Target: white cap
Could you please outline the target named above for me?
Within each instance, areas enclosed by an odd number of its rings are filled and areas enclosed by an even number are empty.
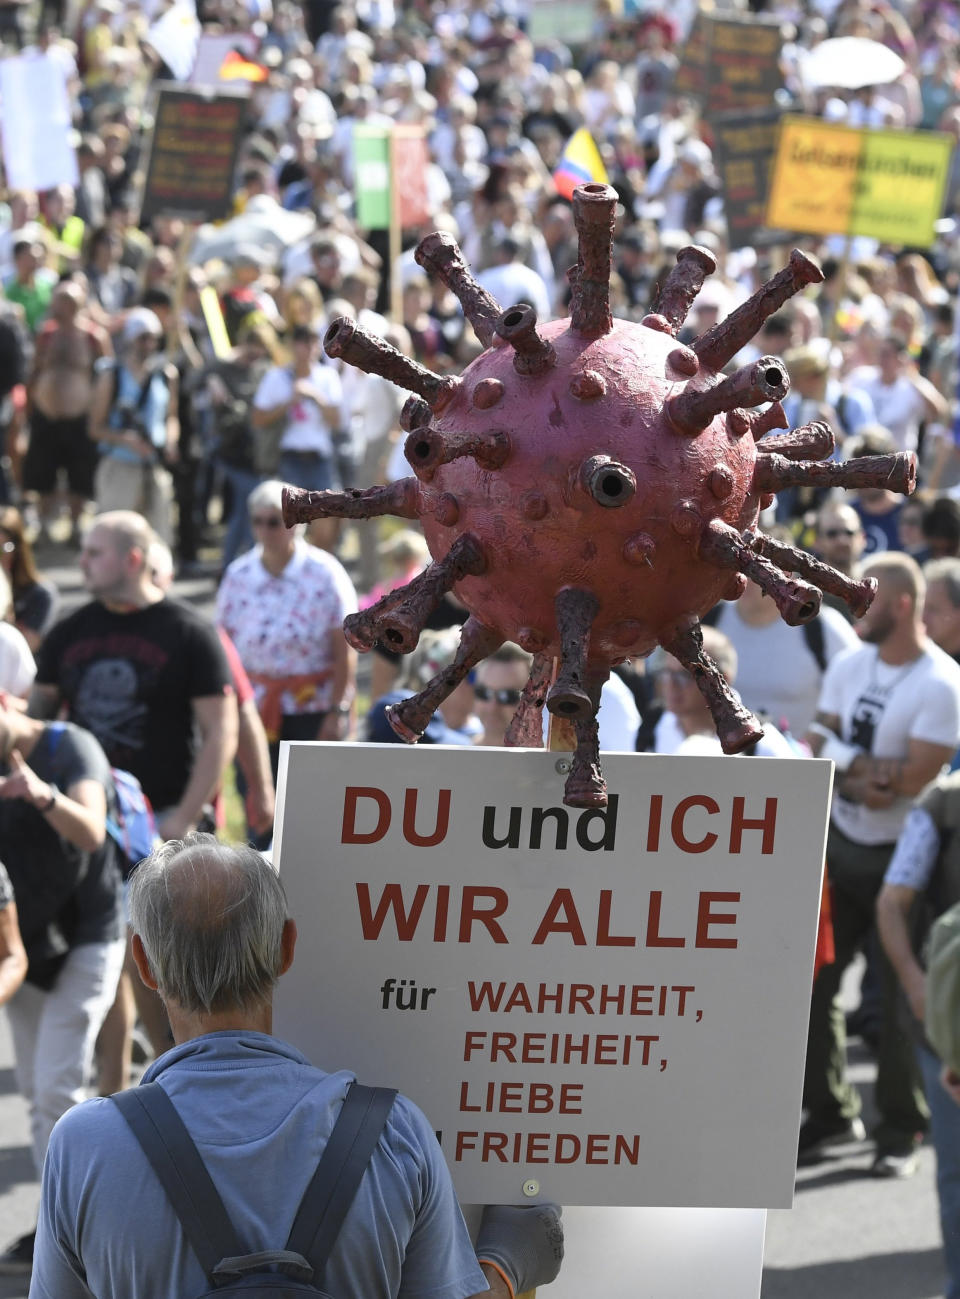
[[[124,343],[131,343],[145,334],[150,334],[158,338],[163,336],[163,326],[157,314],[148,308],[135,307],[127,315],[124,323],[122,336]]]

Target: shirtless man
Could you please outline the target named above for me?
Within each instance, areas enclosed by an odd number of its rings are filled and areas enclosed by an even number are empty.
[[[94,385],[94,366],[97,360],[112,353],[108,334],[83,316],[86,294],[77,282],[64,282],[57,287],[51,301],[51,317],[37,335],[34,365],[28,387],[30,410],[30,439],[23,469],[23,490],[38,493],[41,523],[45,528],[55,504],[58,471],[62,468],[66,473],[74,534],[85,503],[92,499],[96,449],[88,434],[88,416]]]

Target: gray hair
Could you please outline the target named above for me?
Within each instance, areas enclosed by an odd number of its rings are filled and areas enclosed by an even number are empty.
[[[259,483],[250,493],[247,499],[247,508],[251,515],[262,508],[274,509],[278,512],[282,512],[282,495],[284,483],[275,479]]]
[[[166,841],[138,866],[131,879],[130,903],[131,923],[141,942],[162,998],[188,1013],[209,1015],[237,1009],[249,1010],[268,1000],[280,971],[283,929],[287,916],[286,896],[278,874],[271,864],[250,846],[221,844],[210,834],[194,834],[181,841]]]
[[[956,608],[960,608],[960,558],[952,557],[944,557],[929,561],[923,568],[923,573],[928,587],[936,582],[941,583],[951,604]]]

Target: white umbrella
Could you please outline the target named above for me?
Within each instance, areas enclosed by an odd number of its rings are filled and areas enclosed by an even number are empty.
[[[271,196],[257,195],[249,201],[243,213],[221,225],[204,225],[199,229],[190,254],[190,261],[195,264],[217,259],[229,262],[238,251],[257,248],[268,261],[279,260],[285,250],[308,238],[316,226],[315,216],[309,212],[284,210]]]
[[[906,70],[906,64],[902,58],[880,42],[860,37],[840,37],[823,41],[802,57],[800,67],[803,82],[808,89],[831,88],[853,90],[893,82]]]
[[[863,86],[884,86],[902,75],[907,65],[899,55],[876,40],[869,40],[864,36],[835,36],[834,40],[823,40],[804,56],[800,62],[800,74],[809,90],[828,88],[838,90],[863,90]]]

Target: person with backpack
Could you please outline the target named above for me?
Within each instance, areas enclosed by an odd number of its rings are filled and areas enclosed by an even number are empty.
[[[824,605],[816,619],[800,626],[790,626],[783,621],[773,600],[766,597],[758,585],[749,581],[743,595],[735,603],[721,602],[708,616],[708,620],[731,641],[739,662],[738,689],[746,706],[753,712],[766,714],[776,725],[799,739],[813,719],[824,674],[829,663],[841,652],[859,645],[857,634],[841,614]]]
[[[133,873],[130,901],[134,954],[140,977],[164,999],[177,1044],[148,1069],[140,1086],[110,1099],[94,1099],[64,1117],[53,1133],[45,1170],[30,1299],[186,1299],[215,1292],[220,1298],[322,1299],[468,1299],[482,1294],[502,1299],[555,1278],[563,1254],[559,1215],[554,1206],[493,1207],[481,1224],[476,1253],[471,1246],[444,1159],[429,1120],[409,1099],[390,1090],[363,1088],[348,1069],[325,1073],[272,1033],[273,986],[293,962],[297,934],[276,869],[257,851],[199,835],[160,847]]]
[[[880,939],[899,980],[909,1012],[930,1115],[930,1135],[936,1153],[939,1208],[948,1283],[945,1299],[960,1299],[960,1105],[943,1086],[942,1070],[951,1069],[955,1083],[959,1058],[956,1049],[959,1021],[956,1003],[956,916],[960,893],[960,772],[954,772],[937,780],[923,793],[907,816],[877,899],[876,916]],[[933,934],[938,920],[953,914],[952,962],[937,973],[944,990],[931,981],[937,962]]]
[[[28,964],[26,981],[7,1006],[19,1090],[29,1105],[32,1154],[39,1177],[55,1120],[85,1097],[97,1033],[115,997],[124,955],[120,876],[114,845],[106,829],[113,807],[113,784],[108,760],[94,736],[77,725],[29,718],[8,695],[0,693],[0,858],[10,875]],[[29,1232],[0,1256],[0,1275],[30,1274],[34,1233]]]
[[[96,511],[132,510],[142,514],[160,538],[170,544],[172,483],[169,466],[176,457],[179,437],[177,372],[158,352],[164,332],[156,312],[140,306],[128,312],[121,336],[120,359],[104,358],[95,365],[97,380],[92,398],[89,422],[90,437],[99,445],[100,459],[95,475]]]

